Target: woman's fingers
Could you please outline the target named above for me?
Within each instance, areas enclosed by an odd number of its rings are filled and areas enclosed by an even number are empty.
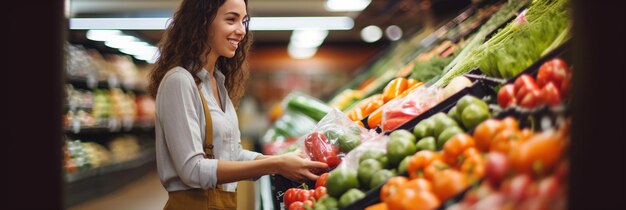
[[[306,175],[304,176],[310,180],[316,180],[320,177],[316,175],[307,170],[304,175]]]
[[[317,161],[308,161],[307,166],[309,168],[314,168],[327,169],[328,167],[329,166],[325,163]]]
[[[306,158],[306,154],[304,152],[300,151],[299,150],[296,154],[300,157],[302,158]]]

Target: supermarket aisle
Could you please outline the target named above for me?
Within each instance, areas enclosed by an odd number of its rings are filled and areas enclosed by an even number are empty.
[[[162,209],[168,198],[167,193],[161,185],[157,171],[154,169],[130,184],[99,198],[94,199],[71,207],[69,210],[154,210]],[[238,189],[237,198],[239,210],[251,210],[255,208],[255,182],[247,181],[238,182]],[[251,150],[253,145],[250,139],[245,138],[241,140],[243,148]]]
[[[153,210],[162,209],[167,199],[167,193],[160,184],[157,172],[155,170],[148,173],[136,181],[113,192],[103,197],[88,201],[69,208],[69,210],[108,210],[112,209],[127,210]]]
[[[67,210],[109,210],[113,209],[120,210],[158,210],[163,208],[167,200],[167,193],[161,185],[156,170],[154,170],[145,175],[134,182],[124,187],[105,196],[76,205]],[[248,181],[238,183],[238,210],[249,210],[254,209],[255,201],[254,189],[255,183]]]

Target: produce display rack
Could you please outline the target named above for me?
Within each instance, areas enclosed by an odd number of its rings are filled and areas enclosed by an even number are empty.
[[[571,59],[572,38],[570,38],[544,55],[535,60],[532,64],[508,80],[504,79],[491,78],[485,75],[477,68],[464,75],[472,82],[471,86],[467,87],[438,103],[434,106],[419,115],[390,131],[383,132],[380,125],[375,128],[369,128],[367,122],[368,116],[360,120],[367,129],[373,129],[377,132],[387,135],[394,131],[399,129],[412,131],[413,127],[423,120],[428,118],[440,112],[447,112],[454,107],[461,98],[468,95],[477,97],[488,103],[492,112],[492,118],[501,119],[511,116],[516,118],[522,128],[530,128],[535,131],[541,131],[559,124],[564,121],[564,116],[571,116],[570,95],[559,105],[553,107],[541,106],[530,109],[518,107],[503,109],[498,106],[497,99],[497,92],[502,85],[513,83],[522,74],[536,75],[540,66],[547,61],[556,57],[562,58],[568,63],[573,63]],[[414,53],[422,53],[433,47],[439,42],[446,40],[457,41],[470,35],[480,28],[489,18],[478,20],[477,27],[461,30],[457,34],[436,36],[435,32],[421,41]],[[301,184],[296,183],[279,176],[272,176],[272,192],[275,209],[286,209],[282,204],[282,193],[289,188],[302,188]],[[343,209],[363,209],[380,202],[380,193],[382,185],[365,192],[365,196]],[[449,199],[443,201],[438,209],[445,209],[450,205],[460,202],[468,191],[481,184],[484,178],[473,182],[464,190]],[[452,29],[460,24],[464,20],[463,13],[474,14],[476,8],[471,7],[466,9],[452,21],[440,28]],[[496,27],[484,38],[488,40],[501,29],[507,26],[518,15],[514,15]],[[438,77],[424,84],[429,87]],[[528,5],[519,8],[518,13],[526,9]],[[384,87],[379,87],[376,91],[380,91]],[[408,176],[408,172],[399,176]],[[488,2],[482,2],[483,7]],[[473,130],[465,131],[471,134]],[[505,1],[498,1],[506,5]],[[374,63],[377,59],[369,62]],[[491,3],[497,1],[487,1]]]
[[[74,76],[67,76],[67,82],[77,88],[87,90],[92,90],[97,88],[102,89],[119,88],[126,92],[131,92],[137,94],[146,94],[147,92],[145,89],[133,87],[129,87],[122,84],[119,84],[118,80],[112,77],[107,80],[102,80],[98,81],[95,77],[88,76],[84,77]]]
[[[515,108],[510,108],[502,110],[492,118],[501,119],[511,116],[519,120],[520,127],[525,128],[532,128],[536,131],[540,131],[547,127],[551,127],[562,122],[562,116],[571,116],[571,106],[565,105],[571,100],[565,100],[562,104],[554,107],[542,106],[533,109]],[[411,131],[414,126],[422,120],[426,119],[439,112],[446,112],[456,105],[459,99],[468,94],[479,97],[491,97],[491,100],[495,100],[494,86],[502,84],[491,79],[478,74],[481,72],[477,69],[469,73],[469,75],[478,75],[482,77],[472,77],[473,85],[464,89],[456,94],[441,102],[427,111],[397,128],[394,131],[401,129]],[[571,40],[564,43],[545,55],[514,77],[505,82],[508,84],[514,83],[515,79],[523,74],[527,74],[536,75],[540,66],[547,61],[558,56],[568,61],[571,57]],[[379,186],[366,192],[365,197],[353,203],[344,209],[349,210],[365,209],[367,207],[380,202],[380,191],[383,186]],[[471,184],[461,192],[444,202],[438,209],[443,210],[448,206],[459,202],[469,190],[481,183],[485,179],[481,179]],[[398,175],[408,177],[408,173],[403,173]],[[496,104],[498,103],[490,100],[489,104]],[[389,131],[384,134],[388,135],[393,131]],[[466,133],[473,133],[472,129]]]
[[[144,149],[142,154],[137,158],[125,162],[117,163],[74,173],[66,174],[65,178],[66,182],[65,195],[65,207],[69,207],[113,191],[136,180],[138,178],[155,169],[156,165],[155,152],[154,148]]]
[[[113,139],[118,136],[125,135],[131,135],[136,136],[139,148],[139,152],[134,158],[97,167],[91,168],[78,169],[78,171],[64,174],[65,187],[64,192],[64,207],[68,208],[97,197],[104,195],[120,188],[136,180],[147,173],[156,169],[156,154],[154,142],[154,122],[138,118],[131,122],[126,121],[124,122],[120,119],[105,119],[101,122],[93,126],[85,126],[71,124],[65,128],[64,133],[67,138],[73,140],[79,140],[85,142],[93,142],[105,146]],[[94,73],[84,76],[79,76],[67,75],[65,79],[65,84],[70,85],[76,89],[87,91],[93,91],[97,89],[101,89],[110,90],[116,88],[121,89],[125,94],[146,95],[147,93],[145,89],[132,87],[122,84],[118,78],[112,76],[104,80],[98,80]],[[66,103],[66,112],[70,106]]]

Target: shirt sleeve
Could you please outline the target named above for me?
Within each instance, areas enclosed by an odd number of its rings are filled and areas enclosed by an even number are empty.
[[[263,154],[260,153],[251,151],[243,149],[242,149],[240,153],[240,157],[239,160],[244,161],[249,161],[253,160],[259,156]]]
[[[195,103],[200,103],[197,98],[197,92],[193,79],[183,72],[174,72],[163,79],[161,86],[157,95],[157,113],[158,119],[163,128],[166,144],[177,174],[184,183],[190,187],[206,189],[215,188],[217,181],[217,159],[204,159],[203,142],[199,120],[198,109]]]

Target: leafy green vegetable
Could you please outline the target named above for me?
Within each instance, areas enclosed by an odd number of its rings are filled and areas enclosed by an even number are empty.
[[[483,27],[476,36],[467,44],[472,46],[467,48],[447,67],[451,67],[435,85],[439,87],[443,87],[453,78],[468,72],[477,67],[486,74],[493,77],[510,78],[516,75],[539,58],[544,51],[557,37],[568,24],[569,20],[568,5],[567,0],[534,0],[529,7],[526,13],[519,16],[499,31],[492,37],[488,41],[477,46],[473,46],[486,38],[482,32]],[[507,6],[516,4],[510,2]]]
[[[408,77],[415,79],[419,81],[428,81],[436,76],[441,75],[445,66],[452,61],[453,57],[442,58],[438,57],[434,57],[427,61],[423,62],[415,61],[413,69],[411,75]]]

